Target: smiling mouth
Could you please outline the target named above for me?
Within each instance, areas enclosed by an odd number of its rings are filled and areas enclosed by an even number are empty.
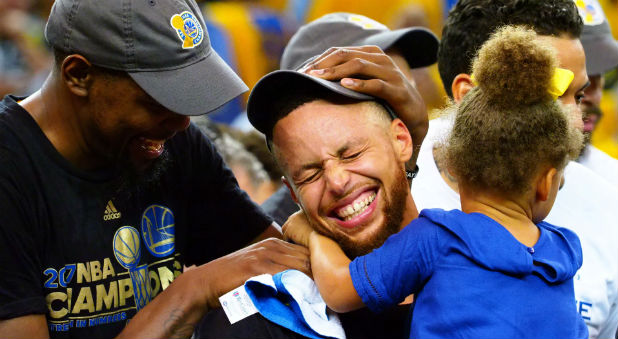
[[[349,204],[339,209],[335,213],[340,220],[347,221],[353,219],[365,211],[366,211],[370,204],[375,200],[376,196],[376,192],[372,191],[365,194],[361,194],[359,197]]]
[[[164,141],[160,141],[149,139],[143,138],[143,143],[139,146],[144,150],[150,152],[159,152],[163,149],[164,145]]]

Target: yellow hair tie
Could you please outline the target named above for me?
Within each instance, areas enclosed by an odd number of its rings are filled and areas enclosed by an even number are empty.
[[[549,90],[550,94],[554,100],[563,95],[568,88],[574,78],[574,73],[567,69],[556,67],[554,73],[552,77],[551,84]],[[479,86],[475,78],[474,74],[471,75],[471,80],[474,85]]]
[[[554,100],[563,95],[568,88],[574,78],[574,73],[570,70],[556,67],[552,78],[551,85],[549,89],[549,92],[552,96]]]

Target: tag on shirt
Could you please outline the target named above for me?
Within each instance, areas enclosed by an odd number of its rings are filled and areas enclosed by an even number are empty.
[[[244,285],[242,285],[237,288],[227,293],[219,298],[221,305],[231,324],[233,324],[249,316],[258,312],[249,296],[245,290]]]

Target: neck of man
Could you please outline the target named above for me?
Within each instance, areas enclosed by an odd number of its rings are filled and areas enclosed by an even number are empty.
[[[69,92],[69,90],[62,85],[61,81],[56,74],[52,73],[47,79],[40,90],[39,90],[19,103],[33,118],[47,138],[58,152],[71,163],[78,168],[87,170],[97,168],[96,164],[93,164],[80,124],[78,107],[84,106],[76,102],[77,98]]]
[[[415,219],[418,217],[419,213],[415,203],[411,194],[411,192],[409,192],[406,198],[405,209],[402,217],[402,221],[400,226],[400,230],[402,229]]]

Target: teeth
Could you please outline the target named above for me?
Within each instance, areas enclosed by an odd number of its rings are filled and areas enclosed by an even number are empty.
[[[362,199],[359,199],[350,204],[345,208],[340,209],[337,213],[339,217],[347,221],[355,217],[364,211],[367,207],[376,197],[376,193],[373,191],[370,195]]]
[[[144,148],[149,151],[159,151],[163,146],[163,144],[162,143],[146,140],[145,145],[143,145]]]

